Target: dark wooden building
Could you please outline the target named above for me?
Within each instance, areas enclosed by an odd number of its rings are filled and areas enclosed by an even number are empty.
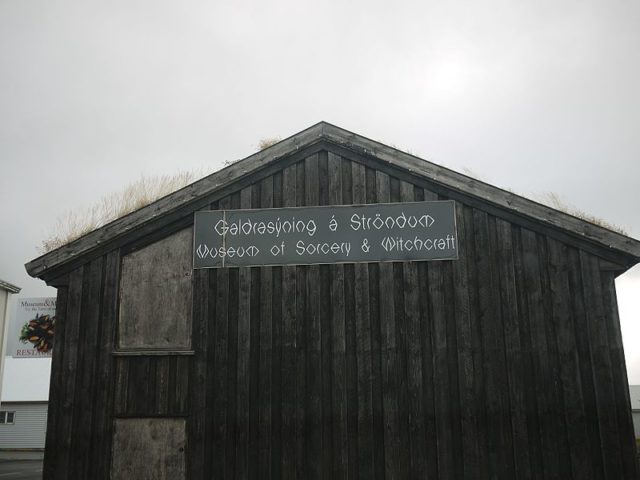
[[[44,479],[382,478],[393,479],[636,479],[638,474],[626,370],[616,301],[615,278],[640,260],[640,242],[325,123],[320,123],[27,264],[28,273],[58,288],[58,319],[52,371]],[[204,210],[404,202],[440,199],[455,200],[459,256],[458,260],[320,265],[192,269],[194,211]]]

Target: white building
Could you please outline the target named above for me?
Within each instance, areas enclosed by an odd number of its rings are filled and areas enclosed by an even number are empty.
[[[0,451],[6,451],[43,450],[45,445],[47,414],[47,401],[22,401],[20,402],[2,402],[0,413]]]
[[[0,458],[15,458],[10,455],[16,452],[25,452],[44,451],[47,422],[48,394],[48,383],[39,381],[37,377],[34,383],[24,376],[31,377],[28,373],[37,367],[44,371],[43,375],[50,373],[50,362],[40,359],[21,359],[13,362],[25,363],[27,368],[20,368],[14,367],[5,369],[5,374],[3,380],[3,394],[0,406]]]
[[[25,359],[17,360],[23,368],[18,368],[14,364],[4,369],[5,359],[10,363],[16,363],[10,358],[5,358],[6,337],[9,318],[9,295],[19,293],[20,288],[0,280],[0,434],[0,458],[7,458],[8,452],[32,451],[43,450],[45,444],[48,398],[48,377],[50,370],[50,361],[39,359]],[[32,374],[37,371],[37,375]]]
[[[640,439],[640,385],[630,385],[630,394],[632,413],[634,428],[635,435],[636,439]]]
[[[11,284],[0,279],[0,400],[2,397],[2,381],[4,368],[4,364],[7,330],[8,330],[9,316],[10,295],[19,293],[21,289]]]

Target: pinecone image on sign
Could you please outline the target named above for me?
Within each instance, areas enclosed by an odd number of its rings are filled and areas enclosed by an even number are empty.
[[[27,322],[22,328],[19,340],[23,343],[31,343],[38,352],[45,353],[49,352],[53,346],[53,340],[55,328],[55,315],[53,318],[49,315],[39,315],[37,313],[35,318]]]

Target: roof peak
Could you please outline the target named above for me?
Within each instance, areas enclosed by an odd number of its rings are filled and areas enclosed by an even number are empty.
[[[214,194],[228,194],[235,186],[249,176],[272,169],[279,161],[296,162],[322,150],[328,150],[356,162],[365,163],[373,162],[383,168],[401,172],[417,181],[428,181],[430,185],[456,194],[460,198],[490,206],[495,211],[508,211],[511,215],[558,231],[580,242],[586,243],[604,254],[609,253],[619,259],[626,268],[640,261],[640,242],[628,237],[446,168],[379,142],[362,136],[323,120],[262,150],[229,165],[179,190],[40,257],[26,264],[27,272],[32,276],[49,280],[58,275],[77,259],[89,254],[97,255],[126,244],[134,236],[143,236],[183,218],[194,210],[206,208]]]

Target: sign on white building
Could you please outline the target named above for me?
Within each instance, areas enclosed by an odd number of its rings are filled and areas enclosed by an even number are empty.
[[[10,324],[7,342],[6,354],[15,358],[42,358],[51,357],[54,339],[55,327],[55,317],[56,297],[42,297],[40,298],[19,298],[16,303],[16,311]]]

